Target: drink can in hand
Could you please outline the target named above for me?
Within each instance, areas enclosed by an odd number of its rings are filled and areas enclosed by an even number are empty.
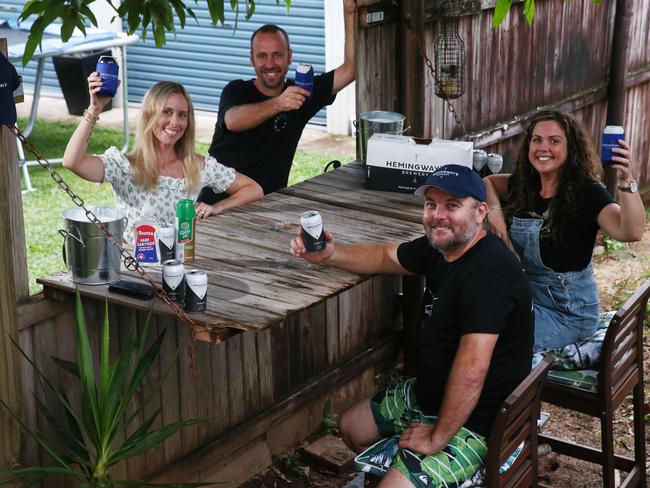
[[[96,68],[97,72],[100,74],[102,86],[98,94],[103,96],[114,97],[117,91],[118,81],[119,67],[115,59],[111,56],[101,56],[98,61]]]
[[[619,126],[607,125],[604,130],[602,138],[601,159],[603,164],[612,164],[612,157],[617,156],[617,154],[612,152],[613,148],[621,147],[618,143],[618,139],[625,139],[624,127]]]
[[[309,91],[310,95],[313,93],[314,75],[314,71],[311,64],[302,63],[296,68],[295,85],[308,91]]]
[[[308,253],[315,252],[319,252],[324,250],[326,246],[322,218],[318,211],[311,210],[303,213],[300,218],[300,222],[302,230],[302,238],[306,249]]]

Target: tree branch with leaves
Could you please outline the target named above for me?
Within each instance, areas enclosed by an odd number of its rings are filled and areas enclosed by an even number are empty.
[[[497,0],[495,7],[492,23],[493,27],[498,27],[503,22],[509,11],[513,3],[513,0]],[[531,25],[534,19],[535,11],[535,0],[523,0],[524,6],[524,16],[528,24]],[[594,4],[599,5],[603,0],[592,0]]]
[[[165,46],[167,34],[176,34],[175,22],[176,18],[182,30],[185,26],[188,17],[199,23],[195,13],[183,0],[123,0],[119,5],[113,0],[106,0],[116,13],[112,20],[125,19],[129,35],[139,32],[143,40],[150,30],[153,35],[156,47]],[[86,28],[89,24],[98,27],[97,19],[89,6],[96,0],[30,0],[25,4],[19,20],[23,21],[33,16],[37,17],[31,26],[22,61],[24,67],[31,59],[36,49],[41,43],[45,29],[57,21],[61,23],[61,40],[66,43],[77,28],[86,36]],[[231,10],[235,12],[237,20],[241,12],[248,21],[255,12],[255,0],[206,0],[213,26],[225,23],[225,3],[229,2]],[[292,0],[282,0],[288,12]],[[198,0],[194,0],[194,5],[198,4]],[[276,4],[280,5],[280,0],[276,0]]]

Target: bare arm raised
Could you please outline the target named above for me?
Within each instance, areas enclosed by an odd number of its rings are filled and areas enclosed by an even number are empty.
[[[313,253],[307,253],[301,235],[301,229],[298,236],[291,241],[291,254],[303,258],[311,263],[324,264],[351,272],[361,274],[389,273],[402,274],[411,274],[400,265],[397,256],[397,244],[367,243],[360,243],[345,245],[335,245],[334,238],[330,232],[325,232],[326,247],[324,251]]]
[[[99,115],[111,98],[98,95],[102,85],[99,73],[95,72],[88,77],[88,83],[90,98],[90,104],[78,126],[69,141],[66,147],[63,158],[63,166],[69,169],[74,173],[86,180],[94,182],[99,182],[103,181],[104,175],[104,166],[103,162],[99,157],[88,154],[85,154],[92,132],[94,126],[99,117]]]
[[[645,209],[638,190],[634,193],[619,191],[619,204],[613,203],[602,209],[598,216],[598,223],[601,228],[614,239],[625,242],[638,241],[642,239],[645,225]],[[625,140],[618,141],[622,148],[613,148],[612,151],[620,155],[612,158],[612,166],[616,169],[620,186],[627,187],[633,179],[630,159],[630,148]]]
[[[344,56],[344,60],[343,64],[335,69],[332,94],[337,93],[355,80],[356,74],[356,0],[344,0],[344,25],[345,33]]]

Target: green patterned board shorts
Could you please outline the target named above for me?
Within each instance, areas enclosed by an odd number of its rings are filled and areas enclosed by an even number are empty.
[[[475,473],[484,463],[487,452],[487,442],[486,438],[463,427],[452,439],[445,449],[433,455],[424,455],[405,449],[398,449],[391,466],[401,472],[416,488],[430,488],[434,487],[455,488],[459,487]],[[424,415],[417,406],[414,389],[416,379],[412,378],[401,382],[377,393],[370,400],[371,407],[374,419],[382,436],[387,437],[401,432],[414,421],[432,425],[437,417]]]

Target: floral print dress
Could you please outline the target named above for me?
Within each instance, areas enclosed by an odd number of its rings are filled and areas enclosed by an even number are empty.
[[[111,183],[115,195],[117,209],[125,214],[128,219],[127,227],[124,232],[124,239],[132,245],[134,237],[132,224],[140,218],[144,209],[150,207],[154,215],[161,221],[165,223],[174,223],[177,202],[181,199],[187,199],[196,200],[200,190],[206,186],[211,188],[217,193],[224,192],[235,179],[235,170],[220,164],[213,156],[206,156],[204,168],[201,172],[201,180],[195,192],[187,188],[185,178],[177,178],[166,176],[160,176],[158,186],[150,190],[146,190],[136,184],[131,165],[128,159],[115,147],[110,147],[105,153],[99,156],[104,164],[104,181]]]

